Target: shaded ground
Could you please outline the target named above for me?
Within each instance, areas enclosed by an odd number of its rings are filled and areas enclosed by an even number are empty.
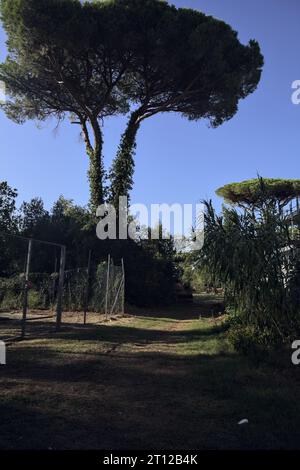
[[[34,338],[48,335],[56,331],[56,310],[41,310],[29,309],[27,313],[26,326],[26,338]],[[0,310],[0,338],[8,343],[18,340],[21,336],[22,326],[22,310],[12,310],[10,311]],[[84,322],[84,312],[63,312],[63,324],[70,326],[83,326]],[[106,316],[103,314],[92,312],[88,312],[87,323],[95,325],[101,324],[106,322]],[[116,320],[115,316],[112,320]]]
[[[220,319],[213,318],[216,310],[207,299],[200,299],[200,304],[176,306],[172,309],[154,311],[144,310],[110,323],[82,327],[66,324],[61,332],[44,338],[32,339],[11,345],[7,355],[8,365],[0,367],[0,414],[0,448],[13,449],[35,448],[70,449],[205,449],[300,448],[300,367],[292,366],[289,355],[281,361],[286,367],[271,365],[256,367],[243,358],[232,352],[226,341]],[[243,418],[249,418],[249,425],[238,426],[237,422]]]

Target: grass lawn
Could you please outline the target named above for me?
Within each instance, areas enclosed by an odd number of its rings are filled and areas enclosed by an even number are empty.
[[[219,320],[214,320],[209,313],[209,302],[198,303],[160,310],[131,311],[130,315],[113,322],[83,327],[66,323],[60,333],[12,344],[7,351],[7,366],[0,366],[0,411],[1,415],[0,434],[0,449],[187,449],[221,449],[300,448],[300,366],[292,366],[289,354],[279,362],[255,366],[231,350]],[[240,426],[236,423],[246,417],[250,424]]]

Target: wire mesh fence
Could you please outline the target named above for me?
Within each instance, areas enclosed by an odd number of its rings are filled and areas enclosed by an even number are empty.
[[[84,316],[84,323],[88,322],[88,312],[98,313],[104,315],[107,320],[111,319],[114,316],[119,315],[124,313],[125,288],[125,277],[123,260],[121,266],[116,265],[110,255],[107,261],[103,261],[95,265],[91,265],[87,268],[81,268],[70,270],[65,272],[65,278],[63,296],[63,311],[83,312]]]
[[[26,333],[36,335],[42,332],[52,330],[59,325],[61,314],[61,307],[63,272],[64,247],[53,243],[13,236],[5,236],[1,234],[0,239],[0,330],[1,339],[8,340],[17,337],[24,337]]]
[[[94,260],[90,251],[86,268],[80,268],[65,270],[66,250],[64,246],[46,242],[18,237],[0,235],[0,339],[7,341],[11,339],[28,336],[35,336],[59,329],[61,324],[64,320],[63,311],[70,322],[81,323],[98,320],[109,320],[113,317],[124,313],[125,287],[125,276],[123,259],[120,266],[116,265],[111,257],[99,263]]]
[[[113,261],[111,257],[108,258],[107,275],[107,283],[106,296],[105,313],[108,318],[119,313],[124,313],[125,278],[124,269],[124,264],[122,259],[122,266],[116,266]]]

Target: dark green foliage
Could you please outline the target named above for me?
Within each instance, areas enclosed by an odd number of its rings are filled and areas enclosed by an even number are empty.
[[[23,203],[18,217],[14,216],[15,208],[14,194],[5,184],[5,194],[13,195],[0,208],[0,220],[5,218],[8,213],[8,227],[14,222],[14,234],[66,245],[67,249],[67,271],[72,271],[72,276],[79,279],[72,282],[72,286],[79,286],[76,292],[72,292],[67,302],[69,308],[82,307],[85,289],[85,278],[89,251],[92,250],[92,278],[97,279],[96,273],[100,263],[107,260],[108,254],[112,256],[116,264],[120,264],[120,259],[124,259],[126,274],[126,300],[131,303],[141,305],[161,304],[170,302],[174,295],[174,285],[176,278],[174,245],[172,240],[146,240],[134,241],[130,239],[126,240],[99,240],[96,236],[96,225],[93,217],[88,210],[77,205],[61,196],[49,212],[44,209],[42,201],[37,198],[27,203]],[[10,277],[24,273],[28,244],[26,240],[7,236],[0,233],[0,277]],[[59,264],[60,252],[59,248],[45,245],[34,242],[31,264],[31,272],[44,274],[40,279],[48,279],[51,286],[51,275],[57,272]],[[33,287],[32,292],[46,290],[41,286]],[[91,305],[99,305],[99,299],[93,299]],[[91,297],[95,289],[91,288]],[[8,207],[13,210],[8,211]]]
[[[143,244],[135,246],[131,243],[131,251],[126,253],[125,257],[126,275],[126,291],[129,301],[136,305],[142,306],[151,305],[161,305],[170,303],[174,300],[175,290],[175,271],[174,260],[161,253],[158,255],[155,247],[149,250],[149,245],[145,247]]]
[[[133,114],[130,119],[127,128],[122,137],[115,160],[113,162],[111,170],[109,175],[112,183],[110,189],[110,201],[117,209],[119,204],[119,197],[122,196],[127,195],[129,203],[129,195],[133,185],[133,176],[135,164],[134,161],[134,156],[136,148],[136,135],[140,125],[136,120],[135,114]]]
[[[3,273],[4,269],[7,269],[9,265],[12,265],[12,254],[13,248],[11,239],[7,237],[4,238],[4,233],[11,235],[17,233],[18,223],[18,219],[16,211],[16,205],[17,191],[13,189],[5,182],[0,182],[0,277]]]
[[[19,275],[11,278],[0,278],[0,308],[15,309],[19,309],[22,307],[23,297],[24,279]]]
[[[7,34],[8,57],[0,67],[0,79],[4,81],[10,99],[3,107],[8,117],[20,123],[28,119],[44,120],[51,116],[61,120],[67,116],[80,125],[90,163],[89,173],[92,210],[102,203],[106,196],[105,175],[102,152],[102,120],[109,116],[129,113],[128,127],[122,137],[110,174],[111,180],[110,199],[115,202],[119,196],[127,196],[133,184],[134,158],[137,132],[142,121],[161,112],[177,112],[191,120],[206,119],[215,127],[234,116],[238,108],[238,102],[254,91],[259,83],[263,62],[258,43],[252,40],[246,45],[240,44],[236,32],[227,24],[197,11],[186,9],[177,9],[166,2],[157,0],[120,0],[84,2],[77,0],[0,0],[2,21]]]
[[[20,230],[22,234],[26,237],[35,237],[35,233],[40,233],[43,229],[43,225],[46,225],[49,217],[49,213],[44,209],[43,201],[39,198],[35,198],[28,202],[24,202],[21,206],[20,210],[21,214],[20,221]]]
[[[102,132],[99,120],[106,116],[126,112],[127,106],[117,87],[125,72],[128,59],[128,52],[123,38],[127,31],[126,25],[123,19],[115,15],[116,10],[102,3],[85,3],[69,0],[1,0],[2,21],[8,36],[7,44],[9,52],[6,62],[2,64],[0,74],[12,99],[3,106],[8,116],[17,122],[23,122],[28,119],[44,120],[51,116],[61,120],[67,116],[80,124],[90,162],[91,208],[96,208],[104,199],[104,178],[102,156]]]
[[[51,275],[43,273],[30,273],[30,288],[28,294],[28,307],[34,309],[48,309],[53,308],[56,301],[56,285],[55,281]],[[24,296],[23,294],[24,290],[24,276],[21,274],[8,278],[0,278],[0,309],[12,310],[17,309],[22,309]]]
[[[291,201],[300,195],[300,180],[292,179],[284,179],[258,178],[248,180],[241,182],[228,184],[220,188],[216,192],[216,194],[224,198],[225,202],[238,205],[242,207],[260,207],[263,203],[268,201],[269,203],[276,202],[282,207],[286,206]]]
[[[283,215],[276,202],[270,202],[267,192],[265,199],[255,213],[247,210],[240,214],[234,209],[224,209],[222,216],[217,216],[211,204],[206,202],[207,211],[205,218],[205,245],[200,255],[200,259],[202,267],[210,277],[213,283],[221,282],[226,290],[227,305],[232,308],[234,318],[233,329],[237,329],[236,333],[239,338],[240,332],[245,328],[245,335],[249,338],[251,331],[253,341],[269,346],[279,344],[291,339],[300,331],[299,312],[299,266],[300,254],[299,249],[290,236],[290,219]],[[235,344],[241,344],[236,339]]]
[[[197,251],[192,251],[190,252],[180,252],[176,254],[176,263],[178,278],[180,282],[184,287],[193,291],[196,293],[204,292],[206,285],[206,280],[203,272],[197,269],[198,261],[198,255]]]
[[[267,345],[274,344],[274,338],[263,335],[261,331],[256,327],[252,325],[230,324],[230,328],[228,332],[227,337],[235,349],[244,355],[249,357],[251,361],[258,365],[262,360],[265,360],[268,354],[268,350],[266,348]]]
[[[131,31],[136,37],[133,55],[135,59],[132,70],[132,79],[125,90],[130,103],[134,104],[126,130],[122,138],[111,172],[111,198],[113,202],[120,196],[128,194],[131,188],[134,168],[133,159],[136,147],[136,135],[141,124],[144,120],[161,112],[176,112],[191,120],[208,119],[213,128],[232,118],[237,111],[239,100],[244,98],[255,90],[260,80],[263,59],[257,42],[251,40],[248,46],[242,45],[237,38],[237,33],[227,24],[197,11],[182,8],[177,10],[164,2],[132,0],[122,2],[133,9]],[[123,173],[125,167],[128,173]]]
[[[74,269],[76,270],[66,271],[65,276],[64,286],[63,303],[63,307],[65,311],[83,311],[85,304],[86,300],[87,284],[87,269]]]
[[[4,231],[8,233],[14,233],[16,229],[17,225],[16,210],[16,205],[17,191],[9,186],[4,180],[3,182],[0,182],[0,231],[2,232]]]

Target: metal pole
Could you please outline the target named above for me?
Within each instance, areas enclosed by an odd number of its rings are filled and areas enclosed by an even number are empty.
[[[57,263],[57,254],[55,251],[55,255],[54,272],[54,276],[52,282],[52,311],[54,311],[55,301],[55,291],[56,281]]]
[[[115,299],[113,304],[110,310],[110,315],[112,315],[115,307],[117,303],[121,289],[123,285],[123,278],[122,278],[116,293]]]
[[[300,223],[300,209],[299,200],[299,196],[297,196],[296,203],[296,209],[297,213],[296,224],[298,228],[298,237],[299,239]]]
[[[123,280],[123,285],[122,302],[122,314],[124,317],[125,311],[125,274],[124,259],[122,258],[121,262],[122,266]]]
[[[87,314],[88,306],[89,287],[90,276],[91,258],[92,251],[90,249],[89,252],[88,260],[87,273],[87,280],[85,296],[84,315],[84,325],[86,325]]]
[[[23,310],[22,321],[22,329],[21,336],[22,340],[25,336],[26,332],[26,321],[27,317],[28,301],[28,293],[29,285],[28,287],[29,280],[30,266],[32,251],[32,240],[30,239],[28,243],[28,247],[26,265],[25,273],[24,290]]]
[[[111,260],[110,255],[109,253],[108,258],[107,276],[106,288],[106,292],[105,307],[105,312],[106,320],[108,320],[108,296],[109,286],[110,268],[110,264]]]
[[[62,302],[64,283],[65,266],[66,258],[66,247],[62,245],[61,250],[60,265],[59,280],[58,291],[57,308],[56,329],[57,330],[59,330],[61,325],[62,315]]]

